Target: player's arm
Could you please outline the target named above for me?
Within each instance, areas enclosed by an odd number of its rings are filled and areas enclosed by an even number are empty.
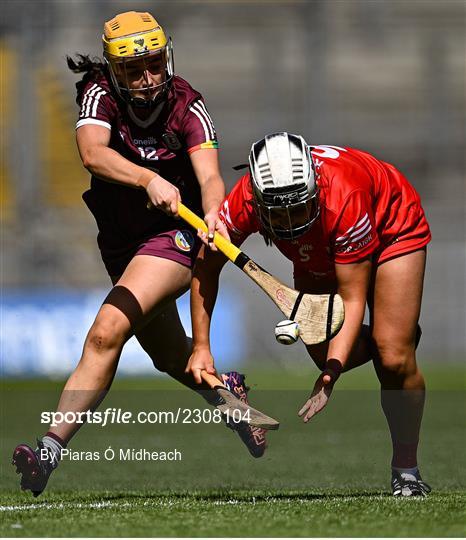
[[[220,273],[227,259],[221,252],[213,252],[203,245],[198,255],[194,269],[191,284],[191,298],[190,296],[193,342],[193,350],[186,368],[186,373],[192,373],[196,382],[200,384],[202,380],[200,375],[202,370],[215,374],[214,360],[211,353],[210,342],[210,324],[218,293]]]
[[[371,262],[372,256],[379,244],[372,207],[372,203],[369,191],[365,189],[354,189],[346,198],[342,204],[340,213],[335,228],[335,237],[332,248],[335,258],[335,269],[339,294],[343,297],[345,309],[345,321],[342,328],[335,338],[330,341],[328,352],[328,361],[334,359],[344,368],[359,336],[360,331],[364,316],[367,295],[371,274]]]
[[[86,124],[77,129],[76,134],[78,148],[84,167],[97,177],[105,181],[119,183],[135,188],[146,189],[150,200],[153,205],[170,214],[177,215],[177,208],[180,197],[179,190],[152,170],[136,165],[111,148],[109,147],[111,132],[108,128],[94,124]]]
[[[215,373],[214,363],[210,347],[210,324],[218,292],[219,276],[223,267],[227,260],[226,256],[219,252],[214,252],[202,246],[197,258],[191,283],[191,313],[193,337],[193,352],[187,366],[186,371],[192,373],[197,383],[201,383],[200,372],[203,368],[211,373]],[[257,227],[252,221],[252,209],[248,203],[248,195],[244,188],[249,178],[245,175],[236,184],[222,205],[220,213],[221,219],[231,237],[232,243],[239,247],[250,234],[257,231]]]
[[[335,264],[335,268],[338,287],[338,292],[343,298],[345,309],[345,320],[341,329],[335,337],[329,343],[327,358],[327,362],[335,359],[341,366],[343,370],[355,345],[359,336],[364,317],[367,295],[370,279],[372,265],[370,259],[367,259],[357,263],[347,264]]]
[[[338,287],[338,292],[343,298],[345,309],[345,319],[342,327],[339,332],[329,343],[326,366],[316,382],[309,398],[300,410],[298,414],[303,417],[304,422],[308,422],[311,418],[325,407],[331,394],[333,387],[341,372],[344,368],[353,349],[358,339],[363,321],[372,265],[370,259],[365,259],[360,262],[348,264],[335,264]]]
[[[197,178],[201,188],[202,202],[204,213],[204,220],[208,226],[209,240],[213,240],[213,235],[216,230],[229,239],[227,231],[218,215],[220,206],[225,196],[225,186],[220,172],[218,158],[218,151],[215,149],[201,149],[190,154],[190,158]],[[211,241],[210,246],[214,251],[217,249]]]
[[[182,134],[188,149],[192,165],[200,186],[204,213],[204,220],[208,228],[208,239],[200,238],[215,252],[216,248],[213,242],[213,236],[216,229],[228,238],[227,231],[218,218],[219,207],[225,196],[225,189],[223,180],[220,172],[218,158],[218,144],[215,126],[202,98],[200,97],[191,103],[185,112],[182,124]]]

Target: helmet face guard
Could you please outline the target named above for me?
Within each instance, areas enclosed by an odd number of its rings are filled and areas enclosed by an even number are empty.
[[[141,55],[129,57],[105,57],[114,87],[122,99],[135,107],[144,108],[154,105],[164,99],[170,87],[174,73],[172,46],[170,37],[164,48]],[[155,76],[159,76],[161,82],[154,85],[148,76],[149,73]],[[138,88],[134,88],[133,81],[141,81],[144,83]]]
[[[113,86],[122,99],[132,106],[140,108],[150,108],[165,99],[171,84],[174,74],[173,48],[171,38],[167,39],[163,30],[154,18],[149,13],[127,12],[118,15],[113,19],[105,24],[103,37],[104,57],[108,67]]]
[[[311,156],[307,145],[302,137],[284,132],[269,135],[252,145],[249,161],[253,193],[259,220],[266,231],[274,238],[285,240],[293,240],[306,233],[319,216],[318,195],[318,189],[315,181],[314,170]]]
[[[293,240],[307,233],[319,215],[319,209],[317,203],[317,191],[316,194],[305,201],[293,203],[284,202],[283,205],[267,205],[256,203],[260,222],[268,233],[273,237],[280,240]],[[276,199],[278,197],[272,196]]]

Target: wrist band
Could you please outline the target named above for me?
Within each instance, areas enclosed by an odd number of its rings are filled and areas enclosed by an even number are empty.
[[[332,377],[334,383],[337,379],[338,379],[343,369],[342,363],[338,360],[334,358],[331,358],[326,361],[324,372],[325,372],[329,373]]]

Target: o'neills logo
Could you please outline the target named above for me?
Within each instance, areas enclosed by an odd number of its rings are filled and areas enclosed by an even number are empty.
[[[185,230],[181,231],[177,231],[174,240],[176,245],[181,251],[188,252],[192,249],[194,242],[194,238],[190,231]]]
[[[145,146],[150,145],[154,145],[157,143],[157,139],[156,138],[151,136],[145,139],[133,139],[133,143],[136,145],[140,145]]]

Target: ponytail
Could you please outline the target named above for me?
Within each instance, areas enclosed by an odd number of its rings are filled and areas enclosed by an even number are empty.
[[[84,90],[89,81],[96,81],[103,77],[107,76],[108,71],[105,63],[98,58],[92,58],[88,55],[78,54],[74,60],[71,56],[66,56],[67,64],[70,70],[76,73],[84,73],[83,78],[76,84],[77,94],[76,101],[80,106]]]

